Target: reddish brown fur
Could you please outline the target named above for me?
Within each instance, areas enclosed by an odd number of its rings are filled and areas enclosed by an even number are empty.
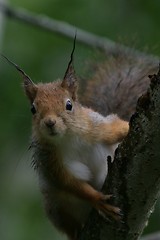
[[[72,63],[70,62],[64,79],[52,83],[32,85],[30,82],[24,86],[27,95],[30,101],[36,107],[36,113],[33,117],[33,138],[36,144],[34,157],[40,178],[44,179],[41,189],[44,196],[45,206],[48,216],[58,229],[66,233],[70,239],[77,240],[78,233],[82,228],[85,221],[81,222],[76,214],[83,213],[83,208],[75,210],[76,202],[79,201],[86,207],[90,208],[91,206],[113,218],[119,219],[120,209],[110,205],[105,202],[110,196],[106,196],[93,187],[91,183],[77,178],[70,170],[66,168],[63,162],[63,144],[58,136],[78,136],[86,142],[92,145],[99,144],[110,146],[119,142],[128,134],[128,122],[122,120],[116,116],[111,116],[108,120],[98,114],[94,113],[92,109],[85,107],[78,103],[77,96],[77,81]],[[141,69],[142,59],[137,60],[138,68],[127,54],[127,59],[119,57],[115,58],[113,56],[105,63],[98,66],[97,71],[92,79],[87,81],[86,92],[82,101],[86,101],[87,105],[93,107],[100,112],[107,114],[113,111],[120,114],[123,118],[128,118],[134,110],[137,96],[144,91],[147,82],[145,68],[148,67],[148,72],[154,69],[154,65],[150,66],[147,60]],[[73,111],[66,111],[66,102],[68,98],[73,106]],[[133,80],[136,73],[136,82],[140,81],[138,86]],[[48,127],[47,123],[52,123],[53,126]],[[70,208],[71,205],[74,211]]]
[[[69,199],[75,196],[76,198],[83,199],[84,202],[88,202],[90,206],[92,206],[110,216],[116,219],[119,219],[119,208],[117,208],[105,203],[105,199],[111,196],[105,196],[92,187],[90,184],[75,177],[66,169],[61,158],[61,149],[58,148],[53,136],[48,135],[48,129],[45,124],[49,121],[55,122],[54,129],[54,133],[61,135],[65,135],[68,130],[71,133],[82,137],[85,141],[93,144],[98,143],[102,143],[108,145],[114,144],[122,140],[128,133],[128,123],[116,117],[109,121],[100,123],[91,118],[93,110],[81,106],[78,102],[71,101],[74,109],[73,112],[66,112],[65,107],[65,99],[75,99],[76,91],[73,95],[73,89],[71,93],[61,81],[57,81],[52,83],[33,85],[33,89],[29,86],[25,87],[26,93],[30,100],[32,99],[32,93],[34,92],[34,96],[33,103],[36,109],[36,113],[33,117],[33,135],[34,141],[38,143],[40,147],[37,148],[38,153],[34,153],[37,160],[37,167],[47,181],[51,182],[55,190],[50,190],[50,186],[41,190],[45,198],[45,205],[48,216],[55,225],[67,234],[70,238],[75,240],[78,233],[82,226],[82,225],[68,210],[66,204],[61,200],[69,194]],[[56,194],[56,199],[59,199],[58,207],[54,213],[52,206],[55,198],[52,198],[52,191]],[[45,152],[47,155],[47,160],[40,160]],[[62,220],[58,220],[61,214]],[[36,94],[32,89],[36,90]]]

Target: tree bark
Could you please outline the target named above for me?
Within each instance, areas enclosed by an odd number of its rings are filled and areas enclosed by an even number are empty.
[[[118,222],[111,220],[109,221],[105,219],[95,211],[93,211],[79,239],[84,240],[90,239],[91,240],[135,240],[139,238],[148,221],[149,217],[153,210],[156,201],[159,195],[160,191],[160,126],[160,69],[157,75],[150,76],[151,83],[147,93],[140,97],[138,101],[135,114],[131,117],[129,134],[118,147],[115,153],[115,157],[113,163],[109,162],[109,172],[106,181],[104,185],[103,192],[109,194],[113,194],[114,198],[112,204],[119,206],[123,211],[122,221]]]

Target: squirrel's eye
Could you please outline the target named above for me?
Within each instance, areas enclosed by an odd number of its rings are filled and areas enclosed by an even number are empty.
[[[70,100],[67,100],[66,105],[66,110],[67,110],[71,111],[72,109],[72,104]]]
[[[32,114],[34,115],[36,113],[36,109],[34,105],[35,104],[32,104],[31,109]]]

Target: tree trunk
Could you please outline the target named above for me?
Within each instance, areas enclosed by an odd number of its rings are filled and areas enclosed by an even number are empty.
[[[147,223],[148,219],[154,208],[155,203],[159,195],[160,191],[160,126],[160,69],[157,75],[150,76],[151,80],[150,88],[148,89],[147,93],[141,96],[138,101],[135,114],[131,117],[130,124],[130,130],[128,135],[120,145],[116,151],[113,163],[109,161],[109,171],[106,182],[104,185],[103,191],[108,194],[113,194],[114,198],[112,204],[119,206],[123,211],[122,221],[118,222],[105,219],[93,210],[87,223],[79,239],[84,240],[134,240],[138,239]]]

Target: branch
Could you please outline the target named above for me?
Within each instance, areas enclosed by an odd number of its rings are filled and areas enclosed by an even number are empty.
[[[137,105],[136,112],[132,117],[130,123],[130,130],[128,135],[119,146],[115,154],[115,158],[113,163],[109,163],[109,171],[104,188],[104,192],[108,194],[112,193],[116,197],[113,204],[121,207],[124,214],[123,222],[106,221],[95,211],[92,212],[88,222],[85,227],[79,240],[88,240],[86,239],[95,240],[111,239],[118,240],[135,240],[139,238],[146,224],[158,197],[160,193],[160,163],[159,165],[160,153],[159,145],[160,139],[160,127],[159,129],[160,118],[160,69],[158,74],[151,77],[151,82],[150,87],[146,94],[139,98]]]
[[[88,32],[62,21],[55,20],[43,15],[36,14],[24,9],[20,8],[14,8],[1,2],[0,3],[0,11],[4,13],[7,17],[21,21],[51,32],[55,33],[62,36],[73,40],[76,30],[77,32],[77,41],[86,45],[93,48],[97,48],[108,54],[113,53],[111,54],[117,53],[117,48],[122,51],[130,51],[135,55],[142,56],[142,57],[147,55],[144,53],[117,43],[107,38],[98,36],[92,33]],[[153,58],[156,62],[158,58],[152,55],[148,56],[149,57]]]
[[[160,232],[155,232],[157,233],[150,234],[145,236],[140,239],[142,240],[160,240]]]
[[[4,30],[4,17],[3,13],[0,12],[0,49],[2,45],[2,42]],[[4,0],[0,0],[4,2],[6,1]]]
[[[107,49],[111,49],[115,47],[115,43],[112,41],[108,39],[101,37],[99,37],[93,34],[80,29],[69,24],[64,22],[55,20],[48,17],[44,15],[41,15],[33,13],[21,8],[14,8],[9,6],[2,3],[0,3],[0,11],[1,11],[7,16],[11,18],[19,20],[23,22],[28,23],[34,26],[39,27],[45,30],[64,36],[68,38],[73,39],[74,36],[77,29],[78,34],[77,35],[77,39],[78,41],[87,45],[91,47],[98,48],[103,49],[101,50]]]

